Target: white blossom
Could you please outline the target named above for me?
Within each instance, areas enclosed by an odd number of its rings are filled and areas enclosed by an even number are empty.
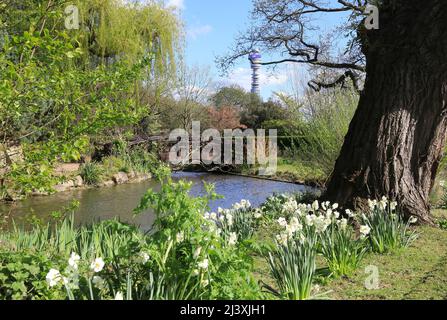
[[[230,225],[230,228],[233,224],[233,215],[232,215],[229,213],[227,213],[225,219],[226,217],[226,220],[229,227]]]
[[[138,259],[141,264],[145,264],[149,261],[150,257],[146,252],[140,252],[138,256],[139,259]]]
[[[230,235],[229,239],[228,244],[231,246],[235,245],[237,242],[237,234],[235,232],[231,232],[233,233],[230,233]]]
[[[102,271],[104,267],[105,264],[102,258],[96,258],[91,264],[90,266],[91,270],[92,270],[97,273]]]
[[[346,208],[345,212],[348,217],[351,218],[355,217],[355,215],[351,210],[347,209]]]
[[[196,259],[199,257],[202,250],[202,247],[198,247],[195,251],[193,255],[193,258]]]
[[[369,235],[371,230],[371,228],[370,227],[366,225],[362,225],[360,228],[360,231],[361,235],[363,238]]]
[[[100,290],[102,290],[106,288],[106,283],[104,279],[102,277],[98,276],[94,276],[92,280],[92,282],[95,286],[97,288]]]
[[[413,216],[413,217],[410,218],[409,223],[412,224],[416,224],[418,222],[418,218]]]
[[[176,239],[177,243],[182,243],[184,240],[184,232],[182,231],[178,233],[177,232]]]
[[[391,211],[395,211],[397,207],[398,203],[394,201],[390,203],[390,207]]]
[[[76,270],[78,269],[78,263],[80,260],[80,256],[77,254],[73,252],[72,252],[70,257],[68,261],[70,267],[71,267]]]
[[[50,269],[46,276],[46,280],[49,286],[52,287],[56,286],[62,279],[61,275],[59,271],[55,269]]]
[[[348,224],[348,220],[344,218],[342,219],[338,222],[341,229],[344,230],[345,230]]]
[[[118,291],[115,296],[115,300],[124,300],[123,294],[119,291]]]
[[[279,243],[285,246],[287,246],[288,242],[288,240],[289,238],[287,233],[282,233],[278,235],[277,234],[276,238],[278,242]]]
[[[203,261],[198,263],[198,267],[201,269],[205,269],[204,270],[208,269],[209,263],[208,259],[204,259]]]

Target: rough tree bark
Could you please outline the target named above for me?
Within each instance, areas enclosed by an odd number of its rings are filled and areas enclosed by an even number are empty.
[[[363,48],[367,61],[367,76],[364,90],[361,96],[358,108],[351,124],[342,149],[326,191],[324,198],[348,207],[365,208],[366,199],[387,196],[398,201],[405,216],[418,216],[421,222],[431,223],[429,197],[444,148],[447,126],[447,5],[445,0],[384,0],[380,12],[380,29],[363,32]]]

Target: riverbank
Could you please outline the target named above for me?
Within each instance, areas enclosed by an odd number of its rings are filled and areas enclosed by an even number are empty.
[[[313,168],[301,162],[294,161],[289,159],[278,158],[277,169],[275,174],[267,177],[258,175],[258,167],[242,168],[240,171],[232,172],[234,174],[238,174],[255,178],[266,179],[309,186],[317,188],[324,188],[328,178],[321,170]]]

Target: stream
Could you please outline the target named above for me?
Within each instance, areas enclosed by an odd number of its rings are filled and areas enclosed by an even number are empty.
[[[140,183],[126,184],[106,188],[84,189],[59,193],[43,197],[34,197],[12,204],[0,204],[0,216],[9,214],[17,224],[26,224],[26,218],[33,214],[44,220],[51,212],[59,210],[75,199],[81,204],[75,213],[75,224],[86,224],[96,221],[118,218],[122,221],[140,226],[141,230],[149,230],[155,217],[150,211],[135,217],[132,211],[138,205],[141,198],[148,189],[160,190],[160,185],[155,179]],[[219,175],[208,173],[199,173],[179,172],[172,175],[174,181],[182,180],[193,181],[191,195],[198,196],[206,193],[202,182],[213,183],[217,193],[225,198],[214,201],[209,205],[214,212],[218,207],[227,208],[243,199],[249,200],[253,206],[258,206],[274,193],[288,193],[301,192],[312,189],[302,185],[230,175]]]

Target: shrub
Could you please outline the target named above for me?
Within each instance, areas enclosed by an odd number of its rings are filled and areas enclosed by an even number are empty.
[[[447,230],[447,219],[443,219],[438,221],[438,226],[443,230]]]
[[[312,164],[312,168],[323,172],[327,177],[332,172],[335,162],[339,154],[351,121],[358,104],[358,95],[353,89],[352,91],[340,89],[330,92],[322,92],[316,93],[306,96],[305,100],[300,102],[303,106],[298,109],[303,119],[295,128],[290,129],[290,133],[285,133],[286,136],[294,136],[299,138],[293,140],[291,146],[284,150],[284,156],[288,158],[296,159],[300,162]]]
[[[113,156],[109,156],[105,158],[104,158],[102,162],[102,165],[104,169],[107,174],[114,174],[120,172],[122,172],[129,173],[130,171],[129,167],[125,160],[119,157]]]
[[[80,176],[83,178],[84,182],[88,185],[96,185],[100,182],[102,173],[102,170],[98,164],[94,163],[86,163],[81,166],[80,171]]]

